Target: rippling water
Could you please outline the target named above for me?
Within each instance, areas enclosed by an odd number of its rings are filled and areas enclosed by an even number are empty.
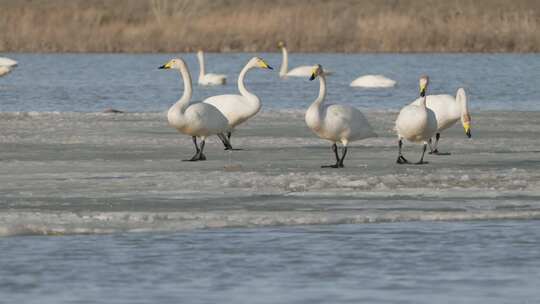
[[[198,163],[181,162],[193,153],[192,141],[168,126],[163,112],[180,96],[180,78],[175,72],[156,69],[173,55],[41,55],[11,54],[21,65],[0,82],[0,303],[147,303],[152,302],[223,303],[533,303],[539,295],[540,187],[540,110],[540,87],[536,83],[539,55],[363,55],[295,54],[290,60],[295,65],[320,62],[337,74],[329,78],[329,99],[361,107],[379,137],[352,143],[343,171],[319,168],[333,159],[328,143],[313,136],[303,121],[303,109],[317,96],[318,84],[304,79],[280,80],[275,72],[251,71],[246,82],[263,99],[263,112],[238,129],[232,143],[245,150],[225,153],[217,140],[210,138],[205,151],[209,161]],[[467,139],[458,125],[444,132],[440,148],[451,156],[426,156],[428,166],[399,166],[394,163],[397,151],[393,123],[400,107],[417,96],[417,77],[424,72],[432,77],[432,93],[453,93],[461,85],[467,89],[473,111],[473,140]],[[250,54],[207,54],[208,70],[227,74],[231,81]],[[347,84],[358,75],[377,72],[398,80],[398,87],[385,90],[352,89]],[[224,87],[195,87],[195,98],[236,91],[234,80]],[[406,143],[405,154],[413,160],[420,155],[420,146]],[[97,113],[109,106],[131,113],[118,115]],[[279,54],[262,54],[273,66],[279,67]],[[184,55],[190,66],[194,66],[194,55]]]
[[[454,95],[457,88],[464,87],[468,93],[474,109],[491,110],[540,110],[540,87],[538,83],[538,72],[540,68],[540,54],[502,55],[460,54],[422,54],[406,55],[384,54],[380,55],[340,54],[291,54],[290,67],[320,63],[336,73],[329,78],[328,100],[349,103],[363,108],[398,109],[405,103],[416,98],[418,77],[426,72],[431,78],[430,92],[435,93],[445,93]],[[98,112],[109,106],[133,112],[164,111],[180,96],[180,81],[176,71],[163,71],[156,68],[177,54],[141,55],[79,54],[6,54],[19,61],[20,65],[13,73],[0,79],[0,111],[53,111]],[[246,82],[249,88],[261,98],[265,109],[304,108],[317,96],[318,84],[301,78],[279,79],[277,71],[281,61],[281,55],[277,53],[259,54],[275,67],[275,72],[257,70],[249,73]],[[207,71],[228,74],[228,84],[224,87],[195,87],[193,100],[199,100],[212,95],[237,92],[236,79],[240,70],[253,54],[210,54],[206,55]],[[383,74],[399,82],[396,88],[385,90],[368,90],[348,87],[351,80],[365,74]],[[195,80],[198,68],[194,54],[180,54],[186,59]]]

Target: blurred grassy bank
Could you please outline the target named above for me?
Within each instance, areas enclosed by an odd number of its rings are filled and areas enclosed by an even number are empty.
[[[532,0],[354,0],[165,0],[0,0],[0,51],[31,52],[167,52],[190,51],[200,48],[210,51],[276,51],[276,41],[285,40],[292,51],[321,52],[540,52],[540,0]]]

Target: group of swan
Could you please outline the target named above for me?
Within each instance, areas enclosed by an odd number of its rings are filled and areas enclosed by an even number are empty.
[[[206,156],[203,154],[206,138],[212,135],[217,135],[222,141],[227,149],[232,149],[229,141],[232,130],[238,125],[255,115],[260,110],[260,102],[258,98],[247,90],[243,83],[246,73],[253,68],[259,68],[272,69],[262,58],[253,57],[245,66],[240,74],[238,81],[238,85],[241,95],[220,95],[211,97],[200,103],[196,103],[190,104],[192,93],[192,82],[190,74],[186,64],[182,59],[176,58],[159,67],[161,69],[175,69],[179,70],[183,80],[184,86],[184,91],[181,97],[168,111],[167,116],[169,124],[174,127],[181,133],[186,134],[191,136],[194,144],[196,153],[189,161],[197,161],[206,160]],[[197,143],[197,137],[201,140],[200,147]],[[227,138],[224,133],[228,134]]]
[[[239,96],[231,94],[212,96],[199,103],[190,104],[192,93],[192,83],[190,74],[186,64],[181,58],[175,58],[158,68],[163,69],[176,69],[180,71],[184,85],[184,91],[180,99],[169,110],[167,116],[170,125],[174,127],[181,133],[191,135],[195,148],[195,154],[189,161],[207,160],[203,152],[206,139],[213,134],[219,137],[227,150],[232,149],[230,141],[232,131],[239,125],[257,114],[261,108],[261,101],[256,95],[248,91],[244,83],[247,72],[253,68],[272,69],[264,60],[258,57],[254,57],[247,62],[238,77]],[[402,154],[403,139],[413,142],[420,142],[424,143],[422,155],[418,164],[423,164],[427,145],[430,144],[432,154],[438,154],[437,147],[441,132],[454,124],[461,118],[466,135],[471,138],[470,119],[465,91],[460,88],[455,99],[448,95],[437,95],[427,96],[426,92],[429,84],[429,76],[421,76],[419,83],[421,97],[403,108],[398,115],[395,128],[398,135],[398,156],[397,163],[402,164],[409,163]],[[336,104],[325,104],[326,94],[326,74],[322,66],[319,64],[310,68],[309,79],[319,78],[320,84],[318,96],[305,112],[305,123],[318,137],[331,141],[336,163],[322,167],[343,168],[349,142],[377,136],[372,129],[368,121],[361,111],[351,106]],[[338,142],[342,145],[341,157],[338,151]],[[431,139],[435,135],[436,141],[432,147]],[[200,147],[197,142],[198,137],[201,141]]]
[[[288,68],[288,51],[284,42],[279,42],[278,45],[282,52],[282,60],[279,75],[281,78],[296,77],[310,77],[312,73],[313,67],[308,65],[296,67],[290,70]],[[388,88],[396,85],[397,82],[382,75],[365,75],[353,80],[350,84],[351,87],[373,88]],[[199,73],[198,84],[203,86],[212,85],[222,85],[226,84],[226,75],[220,74],[206,73],[206,69],[203,51],[199,50],[197,54],[199,65]],[[324,69],[324,74],[328,76],[333,73]]]
[[[12,68],[18,65],[17,61],[4,57],[0,57],[0,76],[2,76],[6,75],[11,72]]]
[[[419,142],[423,143],[423,150],[420,160],[415,164],[424,164],[424,157],[428,143],[430,147],[430,154],[443,154],[438,151],[438,145],[441,132],[452,126],[460,119],[466,135],[471,139],[471,117],[469,113],[467,98],[463,88],[459,88],[455,98],[449,95],[428,95],[426,94],[429,83],[429,76],[422,76],[420,79],[420,97],[408,105],[401,109],[396,122],[396,130],[398,134],[398,154],[397,163],[400,164],[410,163],[402,154],[403,139],[413,142]],[[434,135],[436,139],[434,146],[432,144],[432,139]]]
[[[311,76],[313,70],[313,66],[301,66],[288,70],[288,53],[285,42],[279,42],[278,45],[282,52],[282,60],[279,75],[281,78],[294,77],[307,77]],[[396,81],[393,80],[381,75],[364,75],[352,81],[350,84],[351,87],[376,88],[387,88],[392,87],[396,85]],[[324,69],[323,73],[327,76],[333,73],[329,71]]]

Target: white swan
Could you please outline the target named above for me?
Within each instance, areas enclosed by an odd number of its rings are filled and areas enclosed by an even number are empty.
[[[375,88],[385,88],[392,87],[396,85],[396,81],[393,80],[382,75],[366,75],[359,77],[351,82],[350,85],[352,87]]]
[[[238,77],[238,89],[241,95],[235,95],[231,94],[212,96],[202,102],[216,107],[227,118],[229,127],[227,134],[228,139],[230,140],[231,134],[236,126],[244,122],[258,113],[261,107],[260,99],[255,95],[247,90],[244,84],[244,79],[248,71],[254,68],[272,69],[262,58],[254,57],[248,61],[248,62],[241,71]],[[231,149],[230,144],[229,146],[225,145],[226,149]]]
[[[471,139],[471,117],[469,113],[467,97],[464,88],[458,88],[455,99],[452,95],[430,95],[426,97],[426,106],[434,112],[437,122],[437,131],[435,136],[436,140],[434,145],[431,145],[431,138],[429,142],[431,150],[430,154],[443,154],[438,151],[438,145],[441,132],[446,129],[453,126],[460,118],[466,135]],[[420,98],[411,103],[415,105],[420,105],[422,101]]]
[[[4,57],[0,57],[0,66],[13,67],[14,67],[18,65],[18,62],[14,60]]]
[[[344,167],[343,162],[347,152],[348,143],[353,141],[378,136],[373,132],[369,123],[363,114],[357,109],[351,106],[335,104],[324,104],[326,96],[326,81],[324,71],[321,65],[316,65],[312,70],[311,81],[319,76],[320,84],[319,95],[307,110],[305,116],[305,121],[308,127],[317,135],[321,138],[333,142],[332,149],[336,158],[336,164],[322,167],[340,168]],[[341,159],[339,156],[337,150],[337,141],[343,145]]]
[[[280,69],[279,74],[281,78],[292,77],[310,77],[313,71],[313,66],[300,66],[292,69],[289,72],[288,67],[288,52],[286,46],[284,42],[279,42],[278,45],[282,52],[282,61]],[[327,76],[332,74],[332,72],[325,70],[324,72]]]
[[[182,96],[168,111],[167,117],[170,125],[174,127],[180,132],[184,134],[191,135],[196,149],[196,154],[188,161],[194,161],[207,160],[203,152],[206,138],[211,135],[218,135],[222,140],[226,140],[223,134],[228,128],[228,123],[226,118],[222,115],[220,111],[211,105],[202,103],[189,104],[192,94],[192,88],[191,77],[185,62],[181,59],[177,58],[171,60],[164,65],[159,67],[161,69],[176,69],[180,70],[184,85],[184,91]],[[197,137],[201,138],[201,142],[200,149],[197,144]]]
[[[5,66],[0,66],[0,77],[6,75],[11,72],[11,69],[9,67]]]
[[[409,163],[402,155],[402,141],[404,138],[412,142],[422,142],[424,143],[422,155],[420,161],[416,164],[422,164],[426,163],[423,160],[429,139],[434,135],[437,130],[437,123],[435,115],[433,111],[426,107],[426,92],[429,82],[428,76],[422,76],[419,81],[421,101],[419,105],[411,104],[402,108],[396,120],[396,130],[398,134],[398,154],[397,163],[400,164]]]
[[[225,85],[226,83],[226,75],[220,74],[208,73],[208,75],[205,71],[205,66],[204,55],[202,50],[197,51],[197,56],[199,64],[199,71],[198,84],[201,85]]]

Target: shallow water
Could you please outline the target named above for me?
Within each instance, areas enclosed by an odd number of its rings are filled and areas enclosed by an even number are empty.
[[[315,302],[320,303],[372,302],[395,303],[529,303],[538,297],[538,252],[540,208],[539,88],[532,81],[539,56],[531,55],[298,55],[298,64],[317,59],[337,73],[330,78],[330,98],[360,106],[379,137],[352,143],[343,170],[319,168],[333,161],[329,143],[316,138],[303,122],[303,109],[317,94],[318,85],[303,79],[283,81],[265,71],[252,71],[247,85],[263,97],[263,111],[236,131],[232,143],[242,151],[226,152],[215,138],[209,139],[206,150],[208,162],[181,162],[193,154],[191,140],[168,126],[164,112],[179,95],[179,77],[174,72],[155,69],[172,55],[11,55],[22,64],[0,83],[0,301],[32,303],[146,303],[150,302],[235,303]],[[416,95],[417,74],[427,71],[432,78],[433,92],[453,92],[459,86],[467,86],[472,104],[473,139],[467,139],[458,125],[443,133],[440,149],[452,155],[425,157],[431,163],[421,166],[396,166],[396,142],[393,125],[399,107]],[[358,72],[355,61],[369,73],[382,73],[399,81],[398,87],[388,90],[361,90],[349,88],[348,83]],[[245,54],[208,55],[214,72],[226,72],[250,58]],[[231,83],[225,87],[195,88],[197,98],[236,90]],[[412,160],[419,158],[421,146],[405,143],[405,155]],[[117,115],[97,113],[110,106],[131,112]],[[266,54],[271,65],[279,64],[278,54]]]
[[[477,303],[535,303],[539,296],[540,230],[539,221],[481,221],[442,223],[433,222],[248,229],[228,229],[175,233],[142,233],[99,236],[15,237],[0,240],[3,264],[0,268],[0,292],[4,303],[169,303],[174,302],[197,303]]]
[[[407,102],[416,99],[418,77],[426,72],[431,78],[430,92],[434,94],[454,94],[459,87],[464,87],[470,97],[472,108],[484,110],[540,110],[540,87],[537,80],[540,67],[540,54],[504,54],[494,55],[472,54],[416,54],[406,55],[384,54],[290,54],[290,66],[320,64],[336,73],[328,78],[328,101],[347,103],[363,108],[391,109],[398,110]],[[14,73],[0,79],[0,111],[52,111],[99,112],[108,106],[132,112],[154,112],[165,111],[180,95],[180,78],[176,71],[157,70],[158,67],[177,54],[130,55],[117,54],[3,54],[19,61],[20,65]],[[263,109],[304,108],[317,97],[318,83],[299,78],[281,79],[277,76],[282,56],[277,53],[259,54],[275,67],[275,72],[257,70],[250,72],[246,79],[247,86],[260,97],[263,103]],[[210,54],[206,56],[208,72],[228,74],[228,84],[224,87],[195,87],[193,100],[201,100],[206,97],[220,94],[237,92],[236,81],[240,69],[254,54]],[[398,81],[397,87],[385,90],[369,90],[349,87],[349,82],[364,74],[382,74]],[[195,81],[199,71],[194,54],[180,54],[188,63]]]

